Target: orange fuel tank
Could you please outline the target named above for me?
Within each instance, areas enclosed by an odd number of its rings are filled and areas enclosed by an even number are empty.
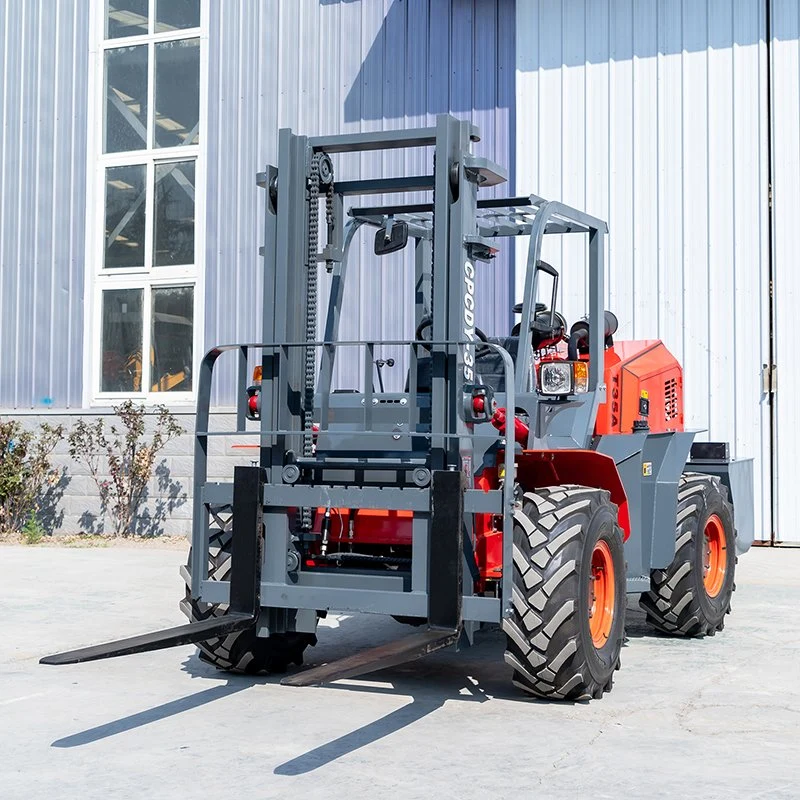
[[[682,431],[684,427],[682,367],[660,340],[616,341],[613,346],[605,351],[605,380],[607,387],[607,400],[599,408],[595,428],[595,434],[632,433],[635,420],[647,420],[650,432]]]

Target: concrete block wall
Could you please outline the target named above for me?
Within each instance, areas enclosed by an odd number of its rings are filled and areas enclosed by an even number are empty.
[[[147,496],[136,518],[136,532],[142,536],[176,535],[190,536],[192,519],[195,417],[193,409],[173,409],[173,414],[186,432],[166,445],[156,458],[153,477],[148,484]],[[47,489],[41,521],[47,531],[57,535],[84,533],[113,533],[113,522],[108,514],[103,512],[97,487],[86,466],[70,457],[66,433],[53,452],[52,463],[61,475],[59,483]],[[258,458],[257,449],[244,449],[233,445],[252,445],[258,440],[251,436],[235,436],[236,418],[233,410],[221,410],[211,415],[211,431],[232,431],[231,435],[209,437],[208,479],[214,481],[232,481],[234,465],[249,465]],[[16,418],[28,429],[34,429],[42,422],[63,426],[68,432],[80,417],[90,424],[102,417],[107,427],[116,420],[112,409],[87,410],[42,412],[0,412],[0,419]],[[145,439],[153,429],[155,417],[148,415]]]

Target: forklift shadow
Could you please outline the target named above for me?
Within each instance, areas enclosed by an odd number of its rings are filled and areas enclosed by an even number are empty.
[[[306,687],[301,688],[277,687],[284,675],[252,676],[229,676],[228,683],[105,726],[107,732],[97,729],[70,737],[77,744],[115,733],[185,710],[179,706],[185,702],[188,709],[255,685],[274,685],[282,691],[310,694],[321,691],[342,691],[354,694],[381,694],[412,699],[408,703],[384,716],[279,765],[274,770],[275,775],[294,776],[308,773],[410,726],[443,707],[448,700],[483,703],[493,700],[510,700],[535,704],[551,704],[525,694],[511,683],[512,671],[504,662],[505,637],[498,626],[476,632],[474,645],[456,653],[453,649],[442,650],[420,659],[355,678],[325,684],[324,688]],[[303,669],[334,661],[364,649],[392,641],[413,633],[415,629],[386,617],[367,614],[332,614],[318,627],[318,645],[306,651],[306,664]],[[182,663],[183,669],[194,678],[219,679],[220,673],[194,653]],[[56,746],[69,746],[64,739]],[[561,701],[559,706],[575,705]]]
[[[476,632],[474,645],[458,653],[450,648],[411,662],[368,674],[363,677],[339,681],[325,685],[325,689],[351,693],[382,694],[399,697],[411,697],[410,702],[384,716],[279,765],[274,770],[275,775],[294,776],[305,774],[410,726],[443,707],[447,701],[463,701],[482,704],[494,700],[509,700],[537,704],[550,702],[529,697],[511,683],[512,671],[504,662],[505,636],[497,627]],[[372,645],[395,639],[403,635],[402,626],[391,620],[358,614],[351,617],[339,616],[334,620],[339,632],[321,626],[318,647],[309,653],[309,667],[352,653],[353,649],[342,649],[347,640],[370,638]],[[287,688],[286,691],[315,692],[317,688]]]
[[[451,649],[441,651],[412,662],[369,674],[359,679],[342,680],[325,686],[329,690],[410,697],[411,702],[372,722],[277,766],[273,774],[291,776],[308,773],[352,752],[395,733],[440,709],[450,700],[483,703],[494,700],[523,702],[534,705],[554,705],[567,708],[587,702],[550,701],[531,697],[512,684],[512,669],[504,662],[505,636],[498,626],[476,632],[474,645],[458,653]],[[320,626],[319,645],[308,653],[309,667],[351,654],[357,641],[368,647],[402,636],[401,625],[384,617],[356,614],[351,617],[336,615],[331,626]],[[627,615],[627,637],[632,639],[654,635],[637,603],[630,600]],[[296,688],[295,692],[314,692],[316,688]]]
[[[625,635],[627,640],[645,638],[671,638],[659,632],[647,623],[645,613],[638,605],[638,595],[634,597],[629,597],[626,613]]]
[[[533,698],[511,684],[512,670],[504,661],[505,637],[498,626],[477,631],[474,645],[459,652],[451,648],[434,653],[423,658],[356,678],[326,684],[324,689],[354,693],[381,694],[412,698],[410,702],[384,716],[276,767],[274,773],[280,775],[301,775],[323,766],[343,756],[408,727],[441,708],[450,700],[478,703],[499,700],[549,705],[554,702],[563,707],[576,704]],[[225,682],[200,691],[53,741],[51,747],[68,748],[89,744],[208,704],[258,685],[277,685],[284,675],[253,676],[228,674]],[[306,656],[309,667],[333,661],[363,649],[394,640],[414,630],[385,617],[363,614],[333,614],[319,625],[317,646],[308,650]],[[182,668],[190,677],[218,681],[224,674],[201,660],[195,652],[184,660]],[[629,639],[652,635],[642,611],[630,604],[628,610],[627,635]],[[319,688],[286,688],[280,690],[311,693]]]
[[[162,720],[221,699],[249,688],[253,685],[255,679],[242,676],[230,676],[225,684],[217,685],[200,691],[109,722],[53,741],[50,747],[61,748],[70,748],[85,745]]]

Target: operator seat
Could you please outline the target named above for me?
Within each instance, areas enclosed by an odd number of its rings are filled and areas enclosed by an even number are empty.
[[[496,392],[505,392],[505,377],[502,356],[492,348],[481,352],[477,352],[475,362],[476,373],[485,385],[489,386]],[[432,381],[432,360],[430,356],[421,354],[418,358],[417,365],[417,390],[423,393],[431,391]],[[519,345],[519,336],[509,336],[507,337],[487,337],[488,342],[499,345],[507,350],[515,364]],[[410,369],[405,386],[406,393],[410,388]]]
[[[505,381],[505,373],[502,355],[494,349],[488,349],[476,354],[475,364],[476,374],[480,376],[484,384],[492,388],[494,392],[505,392],[506,388]],[[498,345],[508,351],[516,368],[520,337],[512,334],[506,337],[487,337],[488,342]]]
[[[481,341],[476,341],[475,371],[485,385],[489,386],[496,392],[505,392],[505,375],[501,354],[492,348],[481,350]],[[556,311],[553,328],[550,324],[550,313],[544,303],[537,302],[535,306],[535,317],[534,326],[531,331],[532,347],[536,350],[562,337],[566,327],[566,322],[560,313]],[[487,342],[501,346],[507,350],[516,368],[520,337],[520,323],[516,323],[508,337],[487,337]],[[418,392],[430,392],[432,383],[431,368],[431,358],[422,352],[418,357],[417,366]],[[518,303],[512,309],[515,314],[522,314],[522,303]],[[409,392],[410,378],[407,378],[405,390]]]

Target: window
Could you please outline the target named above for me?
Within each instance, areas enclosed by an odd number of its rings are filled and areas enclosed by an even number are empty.
[[[93,324],[88,356],[92,383],[90,400],[102,402],[121,394],[160,399],[167,391],[174,400],[189,399],[194,388],[194,369],[201,343],[198,325],[201,244],[196,223],[203,205],[197,189],[201,175],[203,138],[201,106],[202,43],[199,0],[97,0],[102,18],[97,49],[96,83],[98,121],[91,177],[90,214],[87,229]]]

